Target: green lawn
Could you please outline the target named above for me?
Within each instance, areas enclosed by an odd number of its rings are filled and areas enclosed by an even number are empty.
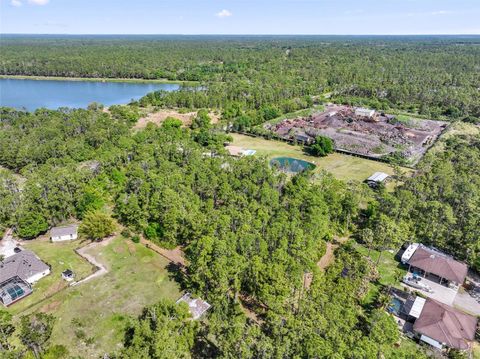
[[[343,180],[352,180],[363,181],[377,171],[393,174],[393,168],[388,164],[358,157],[335,153],[323,158],[311,156],[304,153],[301,146],[290,145],[284,142],[273,140],[268,140],[261,138],[238,134],[230,134],[233,138],[233,145],[242,147],[248,149],[253,149],[257,151],[256,155],[267,157],[269,159],[280,156],[287,156],[302,159],[313,163],[317,166],[315,173],[325,170],[331,173],[337,178]],[[404,171],[411,171],[406,169]]]
[[[94,268],[86,261],[75,253],[74,249],[82,245],[79,241],[59,243],[51,243],[46,237],[29,241],[23,241],[22,246],[32,251],[40,257],[43,261],[51,266],[51,274],[43,278],[35,284],[33,293],[29,296],[8,308],[13,314],[20,314],[31,306],[43,301],[47,298],[62,290],[68,286],[67,282],[61,278],[61,273],[66,269],[72,269],[75,273],[77,278],[82,278],[93,272]]]
[[[52,335],[52,344],[64,344],[69,349],[71,356],[90,357],[99,357],[120,347],[123,340],[124,329],[128,321],[128,315],[137,316],[145,306],[155,303],[162,298],[176,299],[181,295],[178,285],[170,279],[166,268],[168,261],[156,253],[139,244],[135,244],[129,240],[118,237],[106,246],[101,246],[91,250],[91,254],[108,266],[109,272],[105,275],[74,287],[69,287],[43,302],[30,308],[27,312],[40,310],[51,313],[57,318]],[[36,249],[37,253],[41,256],[51,248],[50,244],[44,243],[45,249],[39,244]],[[40,281],[39,286],[46,285]],[[35,291],[40,292],[39,287]]]
[[[473,348],[472,352],[473,356],[473,359],[480,359],[480,343],[476,342],[473,343]]]
[[[378,283],[370,283],[369,291],[363,302],[367,306],[373,303],[382,288],[390,286],[402,289],[398,278],[406,274],[406,269],[394,258],[395,254],[387,251],[383,251],[379,262],[377,268],[379,275]],[[381,252],[374,250],[370,251],[370,254],[366,247],[359,244],[355,245],[357,251],[366,256],[370,255],[371,260],[376,263]]]

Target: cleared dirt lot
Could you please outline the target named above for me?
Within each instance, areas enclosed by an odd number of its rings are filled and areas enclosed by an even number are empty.
[[[282,138],[291,140],[302,139],[302,141],[311,140],[320,135],[326,136],[334,140],[337,149],[351,152],[357,154],[374,158],[379,158],[395,152],[399,152],[412,163],[416,163],[444,130],[447,124],[444,122],[420,119],[416,119],[405,115],[395,116],[379,112],[357,109],[352,107],[332,104],[325,107],[325,111],[314,113],[308,116],[291,119],[286,119],[280,122],[267,124],[265,128],[273,132]],[[363,112],[369,114],[363,116]]]
[[[134,127],[136,129],[140,129],[146,127],[148,123],[152,123],[158,125],[162,123],[166,118],[171,117],[178,119],[182,122],[184,126],[190,126],[193,120],[197,114],[197,111],[189,112],[180,112],[179,110],[171,109],[164,109],[149,113],[145,116],[139,119],[137,123]],[[220,115],[210,112],[209,115],[212,120],[212,123],[218,123]]]

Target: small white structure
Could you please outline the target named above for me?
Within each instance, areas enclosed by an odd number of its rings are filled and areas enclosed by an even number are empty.
[[[401,260],[402,263],[405,264],[408,262],[419,246],[419,243],[413,243],[411,244],[410,244],[402,255]]]
[[[74,272],[72,270],[68,269],[62,272],[62,278],[68,282],[70,282],[74,280],[75,276]]]
[[[53,242],[68,241],[77,239],[78,235],[78,226],[76,225],[70,225],[66,226],[58,227],[53,227],[50,232],[50,237],[52,241]]]
[[[418,319],[422,311],[426,301],[427,300],[419,296],[417,296],[408,314],[409,315],[413,317]]]
[[[375,187],[382,183],[384,183],[389,177],[389,175],[385,173],[381,172],[376,172],[366,180],[367,184],[372,187]]]
[[[187,303],[190,312],[194,321],[200,318],[211,306],[210,304],[203,300],[199,298],[195,299],[192,298],[190,293],[186,292],[180,299],[178,299],[176,303],[184,302]]]
[[[372,118],[375,114],[375,110],[363,108],[356,108],[355,111],[355,116],[361,117],[365,117]]]

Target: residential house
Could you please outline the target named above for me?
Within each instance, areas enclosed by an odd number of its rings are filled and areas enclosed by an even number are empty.
[[[32,293],[31,285],[49,274],[50,274],[50,267],[39,259],[32,251],[25,250],[8,257],[0,262],[0,300],[4,306],[8,306]]]
[[[78,226],[76,225],[67,225],[69,226],[53,227],[50,231],[50,237],[52,241],[53,242],[68,241],[77,239],[78,235]]]
[[[464,283],[468,270],[468,266],[464,263],[456,260],[451,256],[432,248],[417,243],[413,243],[407,248],[402,256],[402,262],[408,265],[409,271],[417,275],[449,287],[456,289]]]

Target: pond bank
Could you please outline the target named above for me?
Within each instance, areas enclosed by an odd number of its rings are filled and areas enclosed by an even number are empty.
[[[192,81],[171,80],[165,79],[149,79],[127,78],[97,78],[87,77],[83,78],[79,77],[68,77],[46,76],[22,75],[0,75],[0,79],[35,80],[73,81],[96,82],[118,82],[141,83],[173,84],[192,85],[198,85],[198,82]]]

